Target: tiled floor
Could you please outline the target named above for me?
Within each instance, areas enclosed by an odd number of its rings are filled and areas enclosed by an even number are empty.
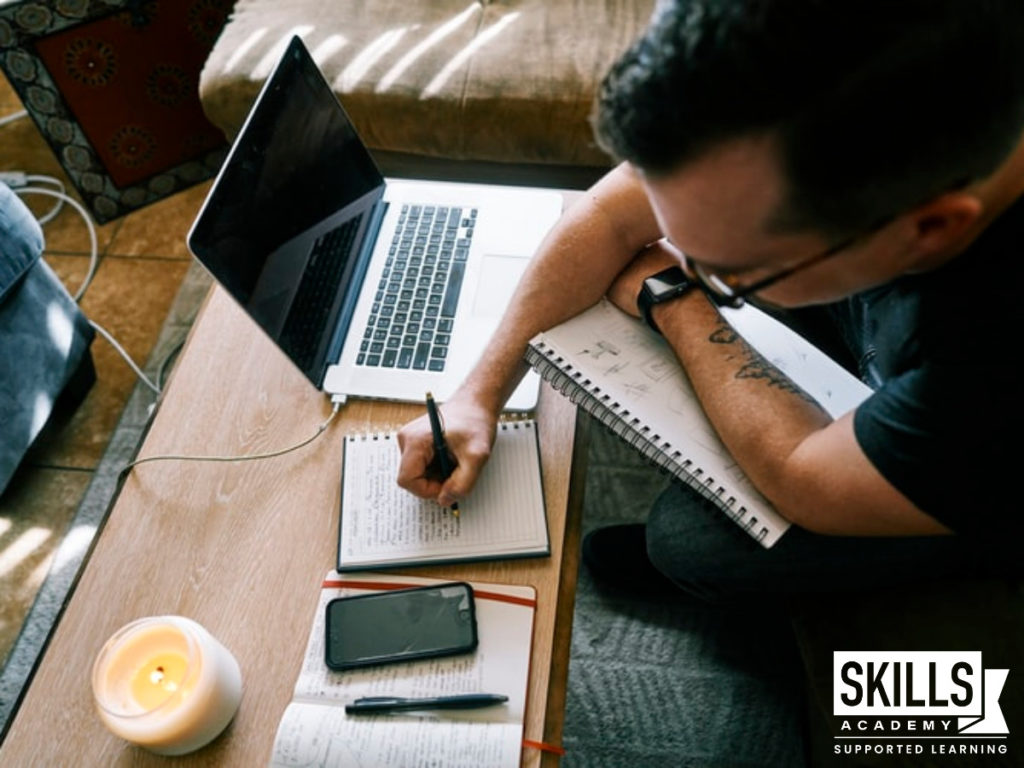
[[[50,566],[54,552],[106,448],[124,406],[136,383],[135,375],[105,340],[97,338],[92,347],[98,380],[75,414],[62,423],[49,426],[0,499],[0,666],[10,650],[32,601]],[[184,236],[209,187],[207,182],[98,228],[100,263],[95,278],[80,304],[86,315],[112,333],[137,362],[146,361],[190,263]],[[57,218],[44,227],[47,244],[45,258],[73,293],[86,273],[89,259],[89,235],[79,215],[66,205]],[[0,126],[0,170],[17,170],[61,178],[71,190],[64,173],[28,117]],[[0,75],[0,119],[23,108],[5,79]],[[52,198],[25,198],[38,214],[50,209]]]

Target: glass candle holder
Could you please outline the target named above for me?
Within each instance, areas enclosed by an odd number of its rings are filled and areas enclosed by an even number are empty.
[[[123,627],[106,642],[94,664],[92,674],[93,693],[100,718],[114,734],[158,754],[181,755],[203,747],[223,731],[237,711],[242,689],[240,668],[232,653],[195,621],[177,615],[140,618]]]

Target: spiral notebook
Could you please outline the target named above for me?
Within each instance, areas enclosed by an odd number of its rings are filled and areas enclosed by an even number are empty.
[[[721,510],[767,548],[772,546],[790,525],[755,488],[729,454],[706,417],[684,373],[667,343],[643,324],[604,301],[531,340],[526,359],[552,385],[641,452],[649,460],[715,503]],[[819,402],[834,418],[852,409],[870,394],[870,389],[800,336],[754,307],[746,306],[739,310],[725,310],[726,319],[765,357]]]
[[[550,549],[543,492],[537,424],[531,420],[500,422],[491,456],[471,493],[460,502],[461,515],[456,516],[433,501],[417,498],[396,485],[400,454],[395,433],[345,437],[342,477],[342,495],[337,568],[340,572],[387,566],[391,567],[550,555]]]

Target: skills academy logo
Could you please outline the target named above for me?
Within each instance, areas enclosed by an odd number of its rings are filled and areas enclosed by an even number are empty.
[[[890,755],[1007,755],[1009,727],[999,706],[999,698],[1009,673],[1008,669],[983,669],[981,651],[955,652],[951,651],[861,652],[836,651],[833,664],[833,714],[838,726],[833,752],[838,756]]]

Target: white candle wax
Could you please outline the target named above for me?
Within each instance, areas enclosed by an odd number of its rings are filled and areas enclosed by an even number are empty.
[[[193,751],[207,744],[225,728],[237,710],[241,694],[241,676],[239,667],[233,655],[198,623],[183,617],[164,616],[139,619],[125,626],[107,641],[94,664],[92,678],[93,690],[100,718],[114,734],[159,754],[178,755]]]

